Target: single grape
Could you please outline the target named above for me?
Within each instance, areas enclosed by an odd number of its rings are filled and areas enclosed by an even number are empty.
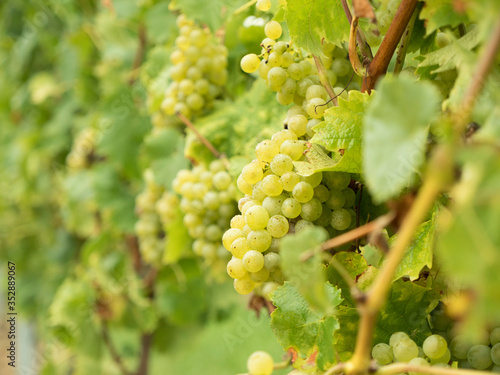
[[[281,147],[282,143],[287,140],[297,140],[297,138],[296,134],[289,130],[282,130],[278,132],[277,132],[273,135],[271,139],[276,145],[276,146]]]
[[[418,347],[414,341],[408,338],[402,338],[393,346],[393,350],[394,356],[398,361],[403,362],[407,362],[414,358],[418,356]]]
[[[278,176],[282,176],[284,173],[292,171],[293,167],[293,162],[291,158],[287,155],[283,154],[277,154],[273,159],[270,165],[272,172]]]
[[[326,186],[322,185],[319,185],[314,188],[314,198],[318,199],[321,203],[325,203],[328,199],[330,195],[330,192]]]
[[[380,343],[376,345],[375,345],[372,350],[372,356],[379,365],[386,365],[392,362],[394,357],[392,349],[390,346],[384,343]]]
[[[222,191],[228,189],[231,183],[231,176],[225,171],[218,171],[213,177],[213,185],[217,190]]]
[[[264,264],[264,257],[261,252],[254,250],[250,250],[245,253],[245,254],[242,259],[243,260],[243,264],[246,270],[250,272],[257,272],[261,270],[263,268]]]
[[[267,225],[267,229],[270,235],[275,238],[280,238],[284,236],[288,233],[289,228],[289,224],[287,219],[284,216],[280,215],[273,215],[269,220]]]
[[[279,267],[280,263],[280,256],[279,254],[274,252],[267,253],[269,254],[264,255],[264,268],[271,272],[275,271]]]
[[[245,253],[250,250],[249,246],[248,246],[246,238],[242,237],[239,237],[234,240],[231,245],[230,250],[233,256],[237,258],[242,259]],[[245,231],[243,231],[244,233],[245,235]]]
[[[222,238],[223,246],[229,251],[230,251],[231,245],[236,238],[243,237],[243,233],[241,229],[236,229],[232,228],[234,229],[230,229],[225,232]]]
[[[315,119],[318,119],[322,117],[327,108],[326,102],[324,99],[320,98],[313,98],[307,102],[307,114],[311,117]]]
[[[311,200],[314,194],[314,190],[312,186],[309,183],[301,181],[302,182],[297,183],[293,189],[292,192],[293,197],[298,201],[298,202],[303,203],[307,202]]]
[[[310,221],[314,221],[320,218],[320,217],[322,213],[322,205],[320,201],[318,199],[312,198],[309,202],[303,203],[301,207],[301,212],[300,216],[305,220]]]
[[[408,362],[408,365],[412,366],[410,365],[425,367],[430,367],[429,363],[423,358],[417,357],[412,359]],[[427,375],[427,373],[423,372],[411,372],[410,370],[409,375]]]
[[[279,176],[272,174],[263,178],[261,185],[261,188],[264,193],[269,196],[277,196],[281,194],[283,190],[283,187]]]
[[[491,358],[494,364],[496,365],[500,365],[500,343],[496,343],[491,349]]]
[[[247,362],[247,367],[249,374],[254,375],[270,375],[273,371],[274,363],[272,357],[266,352],[262,351],[258,351],[251,354]]]
[[[288,129],[292,131],[299,137],[303,136],[306,132],[307,126],[307,118],[304,116],[299,114],[292,117],[288,120]]]
[[[301,205],[299,201],[294,198],[288,198],[283,202],[282,209],[283,215],[288,218],[291,219],[295,218],[300,215],[301,211]]]
[[[329,193],[329,197],[327,201],[326,200],[326,204],[330,209],[335,210],[342,208],[345,204],[345,195],[340,190],[336,189],[331,189]]]
[[[242,295],[244,295],[248,294],[254,290],[255,284],[250,278],[248,274],[244,277],[239,279],[235,279],[233,285],[236,292]]]
[[[331,225],[334,229],[339,230],[343,230],[348,229],[351,224],[352,218],[349,212],[345,209],[340,209],[332,211]]]
[[[288,67],[287,71],[289,76],[296,81],[300,80],[303,77],[304,73],[303,67],[298,63],[293,63]]]
[[[403,339],[410,339],[408,335],[404,332],[400,332],[397,332],[391,335],[389,342],[389,345],[393,348],[397,343]]]
[[[445,47],[451,43],[451,41],[449,37],[444,33],[440,32],[438,33],[437,33],[435,41],[436,45],[438,48],[442,48]]]
[[[288,48],[288,44],[287,43],[283,41],[279,41],[274,45],[274,49],[273,49],[275,53],[282,55],[286,52]]]
[[[267,77],[268,82],[269,86],[272,91],[278,91],[285,82],[287,78],[287,73],[283,68],[279,67],[272,67],[269,71]]]
[[[249,274],[251,279],[256,283],[261,283],[265,282],[268,278],[269,276],[269,272],[267,269],[263,268],[260,271],[256,272],[252,272]]]
[[[427,337],[422,346],[425,354],[431,359],[436,359],[441,357],[445,355],[447,348],[447,342],[442,336],[438,335],[432,335]]]
[[[296,93],[297,85],[296,81],[290,78],[287,78],[280,90],[281,93],[285,95],[292,95]]]
[[[293,191],[293,189],[300,181],[300,177],[294,172],[290,171],[283,174],[280,179],[281,182],[284,190],[289,192]]]
[[[490,334],[490,339],[491,345],[496,345],[494,344],[500,343],[500,327],[497,327],[493,329]]]
[[[266,209],[258,205],[256,205],[249,208],[245,213],[245,221],[248,226],[253,230],[257,230],[265,228],[269,219],[269,215]]]
[[[267,63],[271,68],[274,67],[280,67],[282,64],[283,59],[282,55],[280,55],[274,52],[270,53],[267,59]]]
[[[263,200],[262,205],[268,212],[270,216],[279,215],[283,212],[281,212],[281,207],[283,202],[286,198],[282,195],[278,195],[280,196],[272,197],[267,197]]]
[[[279,150],[278,148],[274,142],[270,140],[266,140],[261,142],[257,145],[257,146],[255,150],[256,155],[258,159],[259,160],[267,163],[272,161],[274,157],[278,154]]]
[[[467,354],[467,359],[470,365],[474,368],[478,370],[484,370],[488,368],[488,367],[492,365],[491,350],[489,346],[485,345],[473,345],[469,350]]]
[[[356,197],[356,195],[352,189],[347,188],[343,190],[342,190],[345,200],[344,207],[353,207],[355,203]]]
[[[328,95],[324,87],[320,85],[312,85],[307,89],[305,97],[307,101],[309,101],[314,98],[320,98],[326,101],[328,97]]]
[[[308,183],[314,188],[318,186],[321,183],[322,179],[322,172],[317,172],[309,176],[301,176],[301,181],[307,182]]]
[[[306,128],[306,132],[308,137],[313,137],[316,133],[316,131],[314,129],[314,127],[320,123],[321,123],[321,120],[317,119],[310,119],[307,124]]]
[[[323,179],[324,179],[326,185],[331,189],[335,189],[342,190],[346,188],[347,188],[350,183],[351,179],[350,174],[345,172],[325,172],[324,175]]]
[[[433,365],[439,363],[448,363],[451,359],[451,353],[449,349],[448,348],[443,356],[436,359],[430,359],[430,363]]]
[[[464,336],[457,336],[451,341],[450,346],[450,351],[453,356],[454,359],[466,359],[468,350],[470,349],[472,345],[468,343]]]
[[[282,28],[279,22],[275,21],[269,21],[265,26],[264,30],[267,37],[273,39],[278,39],[282,34]]]
[[[241,259],[233,257],[228,263],[227,266],[227,272],[230,277],[234,279],[240,279],[247,275],[247,272],[243,265],[243,263]]]
[[[241,176],[246,183],[251,185],[256,183],[263,179],[263,172],[261,167],[256,163],[251,163],[242,168]]]
[[[252,231],[247,235],[247,243],[250,248],[258,251],[263,252],[267,250],[271,244],[272,238],[268,231],[264,230],[258,230]]]
[[[299,220],[295,225],[295,232],[298,233],[307,228],[311,228],[314,227],[314,223],[310,222],[312,221],[304,220]]]

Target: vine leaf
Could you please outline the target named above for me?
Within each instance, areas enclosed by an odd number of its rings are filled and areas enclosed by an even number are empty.
[[[434,236],[437,224],[437,208],[433,213],[431,220],[426,221],[419,226],[409,247],[395,274],[394,281],[404,276],[409,276],[410,280],[415,280],[419,278],[419,273],[425,266],[432,267],[433,261],[433,248]],[[398,235],[394,235],[389,241],[389,245],[393,245]]]
[[[335,160],[328,156],[325,152],[322,147],[316,144],[311,144],[310,148],[305,152],[305,156],[308,161],[294,161],[293,163],[298,174],[302,176],[309,176],[317,172],[324,171],[335,171],[340,157]]]
[[[386,77],[378,89],[378,94],[371,103],[367,111],[364,123],[363,141],[364,145],[363,162],[367,182],[375,201],[381,202],[396,196],[406,187],[410,185],[416,173],[424,161],[425,155],[425,146],[427,138],[429,124],[437,112],[439,105],[439,94],[431,84],[414,82],[412,78],[402,75],[398,77]]]
[[[340,326],[336,317],[332,315],[323,315],[313,310],[304,297],[290,282],[285,282],[285,284],[274,291],[271,297],[274,304],[277,308],[271,315],[271,327],[278,340],[285,350],[292,348],[307,357],[311,356],[315,351],[319,351],[316,358],[316,363],[320,370],[323,370],[335,361],[334,353],[334,349],[331,344],[334,333]],[[324,288],[327,293],[330,306],[338,306],[342,300],[339,290],[325,281]]]
[[[422,344],[423,340],[431,334],[427,321],[427,315],[435,306],[439,300],[439,296],[437,292],[429,288],[417,285],[409,281],[398,280],[392,284],[388,297],[387,302],[380,314],[375,327],[374,344],[382,342],[387,343],[391,335],[395,332],[402,331],[407,332],[410,336],[418,345]],[[340,326],[339,330],[335,335],[334,347],[343,361],[348,360],[352,354],[356,341],[356,334],[358,327],[359,315],[354,305],[343,305],[339,307],[336,315],[339,321]]]
[[[333,259],[342,265],[349,275],[352,280],[356,280],[357,276],[361,275],[368,267],[367,263],[363,255],[357,253],[342,251],[334,255]],[[355,303],[351,295],[349,285],[333,266],[328,266],[328,281],[340,289],[344,300],[354,305]]]
[[[340,0],[289,0],[287,3],[286,18],[291,38],[297,46],[304,49],[310,53],[316,55],[323,55],[321,44],[323,40],[330,42],[338,46],[349,39],[349,34],[350,26],[343,9]]]
[[[452,27],[458,26],[461,23],[467,22],[468,18],[465,13],[460,13],[455,11],[453,6],[454,0],[434,0],[425,3],[420,15],[420,18],[426,20],[427,31],[427,35],[431,34],[435,30],[448,25]]]
[[[348,102],[342,98],[338,98],[338,107],[333,107],[325,111],[325,121],[319,124],[314,127],[315,134],[311,142],[324,146],[327,150],[338,152],[342,150],[343,155],[335,166],[335,170],[340,171],[354,173],[362,173],[362,158],[361,154],[362,140],[362,123],[364,114],[368,104],[376,94],[369,95],[366,93],[350,92]]]

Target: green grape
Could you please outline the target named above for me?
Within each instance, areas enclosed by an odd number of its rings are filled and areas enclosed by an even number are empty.
[[[289,224],[287,219],[284,216],[280,215],[274,215],[269,218],[269,220],[267,224],[267,230],[272,237],[276,238],[280,238],[284,236],[288,233],[289,228]]]
[[[254,375],[269,375],[273,372],[274,364],[272,357],[266,352],[262,351],[257,351],[252,353],[248,359],[247,363],[247,367],[249,374]]]
[[[252,272],[249,274],[251,279],[256,283],[262,283],[266,281],[269,277],[269,271],[264,268],[263,267],[260,271],[256,272]]]
[[[248,226],[253,230],[257,230],[265,228],[269,219],[269,215],[266,209],[261,206],[256,205],[249,208],[245,213],[245,221]]]
[[[241,175],[243,179],[246,183],[251,185],[256,183],[263,179],[263,172],[261,167],[256,163],[251,163],[247,165],[242,169]]]
[[[392,349],[390,346],[384,343],[380,343],[376,345],[375,345],[372,350],[372,356],[375,361],[380,365],[386,365],[392,362],[394,357]]]
[[[389,345],[393,348],[400,340],[405,339],[409,339],[409,337],[406,333],[402,332],[397,332],[393,334],[392,334],[389,341]]]
[[[287,78],[281,88],[280,91],[281,92],[285,95],[291,95],[295,94],[297,87],[297,82],[290,78]]]
[[[231,178],[229,174],[225,171],[218,171],[213,177],[213,184],[217,190],[222,191],[228,189],[231,183]]]
[[[270,248],[267,250],[270,252],[275,252],[275,253],[279,251],[279,246],[280,240],[279,238],[275,238],[273,237]]]
[[[261,202],[268,196],[263,192],[262,187],[262,181],[260,181],[256,184],[255,184],[252,190],[252,195],[255,201],[257,202]]]
[[[274,52],[280,55],[282,55],[286,52],[288,48],[288,44],[287,43],[283,41],[278,41],[274,46]]]
[[[319,185],[314,188],[314,198],[318,199],[321,203],[325,203],[329,198],[330,196],[330,192],[326,186],[322,185]]]
[[[283,55],[283,61],[282,66],[283,68],[287,68],[292,64],[294,63],[294,59],[292,55],[288,52],[284,52]],[[277,45],[279,43],[278,41]]]
[[[467,359],[469,363],[474,369],[480,370],[484,370],[492,365],[491,350],[489,346],[485,345],[473,345],[469,350],[467,354]]]
[[[328,188],[342,190],[348,187],[350,183],[351,179],[350,174],[345,172],[328,172],[324,173],[324,181]]]
[[[322,212],[320,216],[315,222],[316,225],[323,227],[328,227],[332,229],[334,232],[334,228],[329,227],[331,223],[331,218],[332,212],[326,205],[322,205]]]
[[[418,347],[413,340],[407,338],[403,338],[396,343],[393,347],[394,358],[395,357],[397,361],[404,362],[408,362],[414,358],[418,356]]]
[[[496,365],[500,365],[500,343],[496,343],[491,349],[491,358],[494,364]]]
[[[331,188],[329,197],[327,201],[326,200],[326,205],[333,210],[336,210],[341,208],[344,207],[345,203],[345,196],[342,192],[342,191],[336,189],[332,189]]]
[[[283,94],[281,90],[276,93],[276,98],[279,104],[283,105],[284,106],[291,104],[293,101],[293,95],[287,95]]]
[[[352,70],[351,63],[347,60],[342,58],[340,59],[335,59],[332,63],[332,69],[334,73],[338,76],[345,76],[351,72]]]
[[[207,191],[209,192],[206,192],[203,198],[203,204],[209,209],[214,210],[218,208],[220,204],[219,199],[217,193],[216,193],[212,191]]]
[[[322,205],[320,201],[314,198],[311,199],[311,200],[302,204],[301,208],[301,212],[300,216],[305,220],[310,221],[314,221],[320,218],[320,217],[322,213]]]
[[[271,217],[275,215],[279,215],[283,212],[281,212],[281,207],[283,202],[286,198],[282,195],[278,195],[280,196],[272,197],[267,197],[263,200],[262,205],[268,212]]]
[[[233,257],[228,263],[227,266],[227,272],[230,277],[234,279],[239,279],[244,278],[247,274],[247,272],[243,265],[243,263],[241,259]]]
[[[321,123],[321,120],[317,119],[310,119],[307,124],[306,128],[306,132],[307,136],[312,138],[316,133],[314,129],[313,128],[320,123]]]
[[[261,188],[264,193],[269,196],[277,196],[281,194],[283,190],[283,187],[279,176],[272,174],[263,178],[261,185]]]
[[[260,11],[266,12],[267,11],[271,8],[271,0],[258,0],[256,4],[256,8]]]
[[[292,141],[293,140],[285,140],[281,145],[280,150],[279,148],[280,153],[288,155],[292,160],[296,161],[300,159],[303,155],[303,153],[306,149],[305,142],[296,140]]]
[[[321,183],[322,179],[322,172],[317,172],[309,176],[301,176],[301,181],[307,182],[308,183],[314,188],[318,186]]]
[[[205,233],[205,237],[210,241],[215,242],[219,241],[222,235],[222,231],[219,227],[218,225],[214,224],[207,226]]]
[[[450,361],[451,357],[451,353],[449,349],[447,349],[444,355],[436,359],[430,359],[430,363],[433,365],[437,363],[447,363]]]
[[[305,76],[310,76],[313,71],[313,66],[310,62],[306,60],[303,60],[298,63],[301,65]],[[317,83],[319,83],[319,78],[316,74],[312,76],[317,79]],[[315,73],[317,73],[315,66],[314,69]]]
[[[278,132],[277,132],[273,135],[271,139],[277,147],[281,147],[282,143],[287,140],[291,140],[292,141],[297,140],[297,135],[289,130],[282,130]]]
[[[261,270],[263,268],[264,264],[264,257],[262,253],[256,250],[248,250],[244,255],[242,259],[243,260],[243,264],[245,268],[248,272],[257,272]]]
[[[307,89],[305,97],[307,101],[309,101],[314,98],[320,98],[326,101],[328,97],[328,95],[324,87],[320,85],[312,85]]]
[[[275,66],[270,69],[267,76],[268,84],[271,90],[274,91],[279,91],[285,82],[287,78],[287,74],[285,70],[281,67]]]
[[[311,221],[303,220],[299,220],[295,225],[295,232],[298,233],[307,228],[315,227],[314,226],[314,225]]]
[[[247,274],[244,278],[235,279],[233,285],[236,292],[242,295],[244,295],[248,294],[253,291],[253,290],[255,286],[255,282],[253,282]]]
[[[491,369],[491,372],[496,373],[500,373],[500,366],[495,365],[495,367],[494,365]]]
[[[307,114],[311,117],[317,119],[321,118],[327,108],[326,102],[324,99],[320,98],[313,98],[307,102]]]
[[[272,238],[268,231],[264,230],[258,230],[252,231],[247,235],[247,243],[250,248],[259,252],[263,252],[267,250],[271,244]]]
[[[256,155],[259,161],[265,162],[268,163],[272,161],[274,157],[278,154],[279,150],[279,149],[273,141],[269,140],[265,140],[265,141],[260,142],[257,146],[255,150]]]
[[[412,359],[408,362],[408,365],[412,366],[410,365],[425,367],[430,367],[429,363],[423,358],[417,357]],[[421,372],[411,372],[410,370],[409,375],[427,375],[427,373]]]
[[[269,66],[265,60],[262,60],[260,63],[258,70],[259,76],[261,78],[267,80],[267,78],[270,68],[271,70],[271,66]]]
[[[307,122],[307,118],[304,116],[299,114],[292,117],[288,120],[288,129],[295,133],[298,137],[300,137],[306,134]]]
[[[280,256],[279,254],[274,252],[270,252],[270,253],[264,255],[264,268],[270,272],[272,272],[278,269],[280,264]]]
[[[241,215],[236,215],[231,219],[230,223],[230,227],[235,229],[239,229],[242,230],[245,225],[245,221],[243,216]]]
[[[284,173],[292,171],[293,167],[293,162],[291,158],[287,155],[283,154],[277,154],[273,159],[270,165],[272,172],[278,176],[282,176]]]
[[[300,178],[296,173],[291,171],[292,172],[287,172],[282,175],[280,179],[281,182],[284,190],[289,192],[293,191],[293,188],[300,182]]]
[[[242,70],[246,73],[252,73],[258,70],[261,62],[260,58],[255,54],[246,54],[241,60],[240,65]]]
[[[345,200],[344,207],[353,207],[355,203],[356,197],[356,195],[353,190],[347,188],[341,191],[344,196]]]
[[[303,67],[298,63],[292,63],[288,68],[287,70],[288,74],[293,80],[297,81],[301,79],[303,77],[304,73]]]
[[[237,258],[242,259],[245,253],[250,250],[249,245],[248,247],[247,241],[245,237],[239,237],[234,240],[231,245],[230,250],[233,256]],[[244,230],[244,234],[245,236],[245,232]]]
[[[248,183],[243,179],[242,175],[238,175],[240,176],[237,179],[237,186],[238,188],[243,194],[250,195],[252,194],[252,185]]]
[[[432,367],[445,368],[451,368],[451,366],[446,363],[437,363],[433,365],[432,366]]]
[[[312,186],[309,183],[301,181],[302,182],[297,183],[293,189],[292,192],[293,197],[298,201],[298,202],[303,203],[307,202],[311,200],[314,194],[314,190]]]
[[[279,22],[275,21],[271,21],[266,24],[264,29],[265,31],[266,36],[271,39],[277,39],[281,36],[282,32],[282,28]]]
[[[490,339],[491,345],[496,345],[494,344],[500,343],[500,327],[497,327],[493,329],[490,334]]]
[[[466,359],[468,350],[470,349],[472,345],[468,343],[464,336],[457,336],[451,341],[450,346],[450,351],[454,358],[457,359]]]
[[[301,205],[299,201],[294,198],[288,198],[283,202],[282,209],[283,215],[288,218],[291,219],[295,218],[300,215],[301,211]]]
[[[231,248],[231,245],[236,238],[239,238],[244,236],[242,230],[240,229],[233,228],[228,230],[224,233],[224,234],[222,238],[223,245],[229,252]]]
[[[272,68],[273,67],[278,67],[282,65],[283,59],[282,55],[280,55],[274,52],[273,52],[268,56],[267,60],[267,64]]]
[[[242,214],[245,215],[248,209],[254,206],[259,205],[257,201],[253,200],[250,200],[244,204],[240,211],[241,211]]]
[[[272,282],[267,282],[263,285],[262,292],[262,293],[266,298],[270,299],[270,295],[279,287],[279,284],[276,283],[271,281]]]
[[[427,357],[431,359],[436,359],[441,357],[445,355],[447,348],[447,342],[442,336],[438,335],[432,335],[427,337],[422,346],[423,350]]]

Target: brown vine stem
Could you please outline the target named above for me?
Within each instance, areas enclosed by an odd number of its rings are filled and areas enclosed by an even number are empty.
[[[184,124],[185,126],[189,128],[211,153],[217,158],[222,158],[223,156],[204,136],[199,133],[195,126],[192,124],[190,120],[186,118],[183,114],[178,112],[176,115]]]
[[[434,375],[487,375],[492,373],[490,372],[481,371],[475,370],[462,369],[448,368],[443,368],[426,366],[422,366],[410,365],[406,363],[397,363],[381,367],[376,373],[376,375],[389,375],[409,372]]]
[[[141,353],[140,362],[137,370],[136,375],[147,375],[148,373],[148,367],[150,352],[152,350],[150,350],[152,342],[153,335],[150,333],[146,333],[141,336]]]
[[[369,64],[373,59],[373,55],[371,49],[364,36],[362,32],[358,28],[356,35],[356,39],[358,43],[361,54],[362,53],[364,60],[363,65]],[[345,14],[350,25],[352,22],[352,16],[347,0],[340,0]]]
[[[103,338],[106,345],[107,346],[113,360],[116,364],[120,370],[120,372],[124,375],[133,375],[126,368],[121,358],[111,340],[107,326],[107,324],[104,320],[102,323],[101,332]]]
[[[398,49],[397,56],[393,73],[397,75],[401,72],[404,66],[405,59],[407,51],[410,41],[413,29],[417,16],[418,12],[415,10],[411,18],[404,34],[401,40],[400,45]]]
[[[367,75],[363,78],[362,92],[370,92],[374,87],[379,78],[385,74],[391,59],[417,5],[418,0],[402,0],[402,1],[389,28],[373,60],[367,68]]]
[[[331,99],[332,103],[336,106],[338,105],[335,93],[334,92],[327,75],[326,70],[320,58],[315,55],[313,55],[313,56],[318,73],[319,78],[321,83],[327,92]]]

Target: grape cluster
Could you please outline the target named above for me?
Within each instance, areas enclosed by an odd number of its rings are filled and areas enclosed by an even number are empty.
[[[289,129],[279,131],[273,135],[271,139],[260,142],[255,149],[256,159],[244,167],[237,180],[237,186],[245,195],[238,204],[241,215],[234,216],[231,222],[231,228],[223,235],[223,245],[233,256],[227,266],[227,273],[234,279],[234,287],[239,294],[249,294],[257,284],[272,281],[263,291],[283,281],[279,268],[280,260],[278,249],[279,240],[290,232],[299,232],[305,228],[317,225],[327,229],[331,236],[354,227],[356,214],[352,208],[355,202],[355,193],[349,186],[351,178],[349,173],[337,172],[319,172],[307,177],[300,176],[294,169],[293,161],[300,160],[307,147],[305,142],[297,138],[306,133],[307,119],[303,114],[291,116],[288,122]]]
[[[215,159],[207,168],[201,165],[195,167],[191,170],[180,170],[173,182],[173,190],[182,196],[179,206],[184,214],[184,221],[190,236],[194,239],[193,250],[195,254],[203,257],[209,265],[219,262],[226,262],[228,257],[226,250],[220,244],[221,238],[225,230],[229,228],[230,220],[236,212],[237,191],[223,161]]]
[[[406,362],[411,365],[443,367],[451,367],[450,364],[454,361],[458,361],[458,367],[463,368],[471,368],[481,370],[485,370],[489,369],[493,372],[500,372],[500,326],[492,330],[487,341],[476,345],[468,344],[466,340],[460,336],[455,337],[448,346],[446,339],[442,336],[434,334],[426,338],[421,348],[404,332],[396,332],[390,337],[389,344],[383,343],[379,343],[372,348],[372,356],[379,365],[386,365],[393,362]],[[417,375],[419,374],[410,372],[410,375]]]
[[[379,9],[376,14],[379,26],[379,30],[381,34],[385,34],[388,30],[391,23],[401,3],[401,0],[382,0],[381,5]]]
[[[69,168],[73,170],[79,170],[87,168],[92,164],[94,157],[95,147],[98,139],[98,133],[96,129],[89,127],[87,127],[80,132],[75,139],[71,150],[69,154],[67,155],[66,162]]]
[[[135,229],[139,242],[139,248],[143,259],[146,263],[154,265],[160,265],[165,246],[164,233],[161,219],[157,207],[158,202],[164,193],[164,188],[158,185],[155,181],[153,172],[149,169],[144,172],[145,189],[136,197],[136,213],[139,218],[135,225]],[[168,217],[169,214],[162,213],[162,217]]]
[[[225,46],[212,41],[212,36],[208,29],[202,28],[194,24],[192,20],[187,19],[183,14],[176,19],[180,34],[175,41],[176,48],[169,57],[173,65],[169,72],[172,81],[165,91],[165,95],[161,105],[161,112],[153,115],[153,124],[157,127],[163,127],[170,122],[163,115],[171,116],[177,113],[181,113],[188,118],[201,114],[203,110],[212,106],[215,99],[221,95],[223,86],[227,80],[227,59],[228,51]]]

